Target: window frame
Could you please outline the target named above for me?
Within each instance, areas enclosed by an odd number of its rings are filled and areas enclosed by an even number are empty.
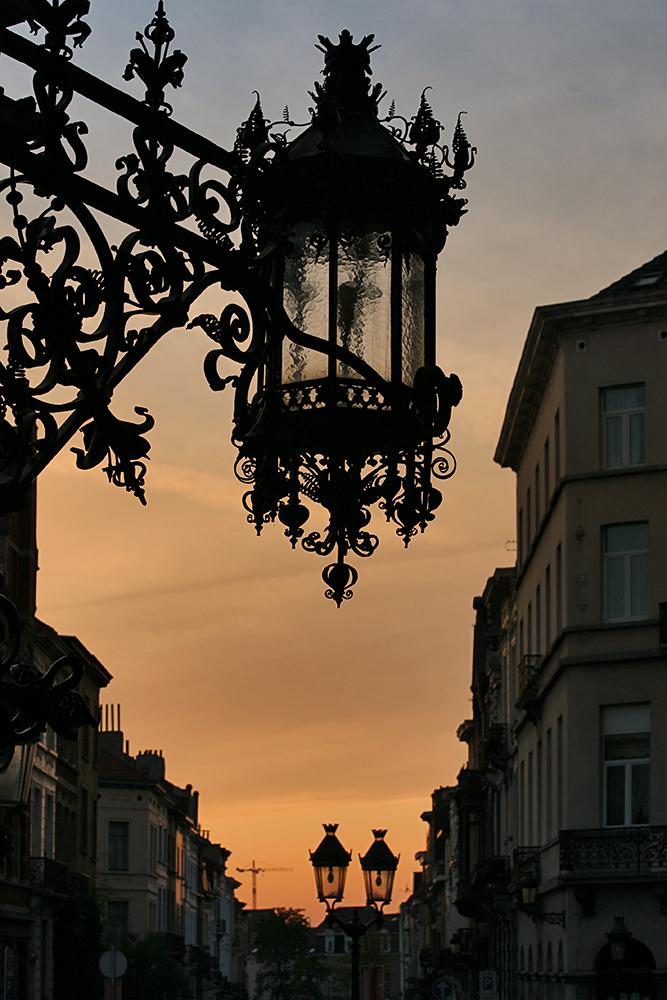
[[[637,725],[628,724],[627,728],[623,725],[605,725],[605,712],[620,709],[644,708],[643,705],[609,706],[602,706],[602,761],[603,775],[602,816],[604,829],[613,829],[640,828],[650,826],[651,751],[651,743],[650,704],[647,705],[648,713],[644,726],[638,729]],[[645,823],[632,822],[634,768],[639,766],[648,768],[648,816]],[[640,757],[607,757],[607,739],[616,736],[632,738],[646,737],[648,742],[648,755]],[[623,771],[623,823],[608,823],[609,795],[609,772],[612,768]]]
[[[126,872],[130,871],[130,821],[109,820],[107,830],[107,870],[115,872]],[[112,826],[119,828],[124,826],[124,834],[123,838],[125,846],[125,862],[124,866],[115,864],[112,868]],[[120,842],[121,838],[114,836],[113,839],[116,843]],[[114,853],[114,861],[118,860]]]
[[[639,468],[646,465],[646,400],[645,383],[641,382],[605,387],[601,389],[602,433],[602,456],[604,469],[611,470],[630,468]],[[643,405],[623,409],[607,410],[607,394],[619,390],[629,390],[632,389],[642,389],[644,398]],[[620,443],[621,461],[616,464],[610,464],[609,457],[609,449],[610,443],[609,428],[612,420],[620,419],[621,430]],[[642,459],[638,461],[631,461],[631,418],[642,415],[643,419],[641,426],[641,445]]]
[[[609,623],[635,622],[648,620],[650,607],[649,584],[650,579],[648,559],[650,550],[649,529],[649,521],[638,521],[613,524],[603,526],[603,576],[604,620]],[[616,528],[631,527],[638,527],[642,525],[646,525],[646,547],[641,549],[631,549],[608,552],[609,531]],[[610,617],[610,563],[612,559],[616,560],[623,559],[623,594],[624,612],[622,616]],[[646,606],[642,614],[632,614],[633,606],[633,559],[646,556],[645,580]]]

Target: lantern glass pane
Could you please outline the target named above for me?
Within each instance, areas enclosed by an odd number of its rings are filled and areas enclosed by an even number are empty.
[[[298,329],[327,342],[328,336],[329,245],[325,235],[308,223],[302,223],[294,226],[290,241],[293,250],[285,257],[283,280],[283,303],[288,316]],[[328,370],[328,360],[327,355],[285,340],[283,344],[282,384],[296,383],[326,377]]]
[[[343,896],[347,867],[322,867],[316,866],[315,873],[318,896],[320,900],[330,900],[341,901]]]
[[[349,237],[341,235],[338,250],[339,258],[338,277],[337,326],[338,343],[360,357],[370,365],[386,380],[390,380],[391,293],[390,234],[373,232]],[[359,374],[344,364],[337,364],[337,375],[342,378],[360,379]]]
[[[395,870],[385,871],[363,871],[367,898],[369,905],[373,903],[380,904],[390,902],[395,874]]]
[[[425,269],[423,259],[414,253],[402,258],[402,382],[412,387],[416,371],[424,365],[425,329]]]

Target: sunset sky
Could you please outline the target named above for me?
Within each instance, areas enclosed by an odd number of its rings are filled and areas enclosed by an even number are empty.
[[[468,177],[469,212],[451,234],[439,264],[438,363],[461,377],[465,395],[451,422],[452,448],[459,463],[434,524],[408,548],[373,515],[382,538],[379,551],[361,564],[354,598],[339,610],[323,597],[322,559],[291,548],[278,526],[269,526],[259,540],[246,522],[230,442],[232,392],[212,394],[201,371],[208,341],[199,330],[171,333],[115,395],[115,412],[130,417],[133,405],[146,406],[156,419],[147,480],[148,507],[109,485],[102,471],[80,472],[67,450],[40,480],[38,616],[64,634],[76,634],[115,677],[102,700],[120,704],[129,750],[162,749],[170,781],[199,789],[201,825],[233,853],[229,865],[293,868],[259,878],[259,906],[299,906],[320,920],[308,854],[321,840],[323,822],[338,822],[340,840],[356,854],[345,902],[362,902],[362,881],[356,857],[370,846],[372,827],[388,828],[387,842],[401,857],[394,903],[403,902],[427,830],[420,817],[434,788],[453,783],[466,757],[455,730],[470,713],[472,601],[494,569],[514,561],[513,475],[492,463],[505,405],[534,307],[587,297],[667,247],[665,176],[667,160],[666,15],[664,3],[636,0],[279,0],[166,0],[178,47],[189,56],[183,88],[169,96],[176,118],[230,148],[259,91],[266,116],[279,120],[286,103],[295,120],[305,121],[322,64],[316,35],[376,33],[373,71],[402,115],[415,115],[423,87],[449,139],[460,110],[479,159]],[[120,80],[134,36],[153,16],[154,0],[91,0],[92,35],[75,55],[77,63],[141,98],[142,86]],[[131,150],[131,129],[79,105],[90,128],[91,175],[113,185],[115,159]],[[10,97],[27,93],[23,74],[0,62]],[[248,875],[238,896],[251,904]]]

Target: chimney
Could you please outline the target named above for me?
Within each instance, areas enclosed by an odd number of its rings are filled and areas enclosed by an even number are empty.
[[[162,751],[146,750],[136,755],[135,761],[137,765],[148,777],[151,780],[157,781],[165,778],[165,762],[162,756]]]

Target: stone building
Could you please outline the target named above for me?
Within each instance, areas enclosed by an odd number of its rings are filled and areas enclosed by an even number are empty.
[[[667,736],[660,722],[667,707],[667,406],[667,252],[635,270],[592,298],[535,309],[501,429],[495,460],[516,474],[516,566],[497,569],[474,604],[476,612],[472,675],[473,713],[457,732],[468,747],[468,759],[451,794],[456,820],[456,845],[450,842],[454,913],[444,906],[445,951],[438,954],[442,933],[422,966],[422,981],[435,960],[443,973],[465,970],[473,996],[480,990],[479,972],[487,972],[487,995],[506,1000],[636,1000],[667,997]],[[427,864],[438,863],[429,847]]]
[[[171,952],[191,975],[196,995],[212,995],[225,985],[241,985],[245,977],[242,909],[233,895],[239,883],[225,872],[230,851],[210,842],[208,831],[201,830],[198,819],[198,794],[189,784],[183,789],[166,779],[163,753],[147,749],[133,757],[120,726],[120,711],[106,705],[103,730],[99,734],[99,814],[97,847],[98,882],[107,899],[107,920],[111,938],[119,947],[129,934],[141,938],[151,933],[160,934]]]
[[[97,810],[97,732],[85,725],[77,742],[61,739],[48,726],[36,747],[29,804],[23,813],[12,812],[4,817],[10,828],[14,850],[0,866],[0,946],[11,975],[5,975],[5,994],[20,1000],[49,1000],[54,994],[54,943],[58,946],[57,913],[70,895],[94,884]],[[58,658],[74,654],[84,662],[84,675],[77,687],[94,718],[98,712],[100,690],[107,686],[112,676],[76,637],[63,636],[35,617],[37,557],[35,503],[34,486],[26,509],[0,520],[0,591],[17,605],[22,632],[20,659],[44,673]]]

